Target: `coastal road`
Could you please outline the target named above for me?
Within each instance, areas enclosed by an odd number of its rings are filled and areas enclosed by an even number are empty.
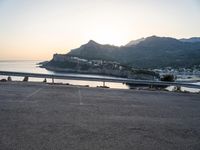
[[[2,82],[0,84],[0,149],[5,150],[61,150],[65,149],[70,150],[158,150],[200,150],[200,94],[181,93],[158,91],[125,90],[113,89],[104,89],[62,85],[51,85],[42,83]]]

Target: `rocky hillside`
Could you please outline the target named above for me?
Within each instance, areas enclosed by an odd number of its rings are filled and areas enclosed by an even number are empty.
[[[187,68],[200,65],[200,42],[189,42],[172,38],[166,37],[162,37],[153,36],[134,41],[132,41],[125,46],[120,47],[109,45],[103,45],[99,44],[94,41],[89,41],[87,44],[83,45],[79,48],[71,50],[66,56],[71,56],[91,60],[106,60],[115,61],[125,65],[131,66],[137,68],[151,68],[174,67],[182,67]]]

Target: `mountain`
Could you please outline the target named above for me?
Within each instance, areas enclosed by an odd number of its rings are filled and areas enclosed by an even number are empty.
[[[145,38],[141,38],[139,39],[130,41],[128,44],[125,45],[128,47],[133,46],[139,44],[140,42],[145,40]]]
[[[91,39],[88,43],[83,45],[79,48],[71,50],[68,54],[69,55],[70,55],[86,59],[91,60],[100,59],[104,60],[108,60],[115,59],[115,55],[111,55],[117,52],[120,48],[116,46],[108,45],[102,45],[92,40]]]
[[[200,42],[183,42],[177,39],[168,37],[162,37],[152,36],[142,39],[138,40],[129,44],[120,47],[109,45],[102,45],[92,40],[87,43],[76,49],[71,50],[66,56],[72,56],[81,58],[89,60],[104,60],[115,61],[125,65],[131,66],[137,68],[153,68],[174,67],[178,67],[176,68],[182,67],[187,68],[192,67],[196,65],[200,66]]]
[[[184,38],[179,40],[183,42],[188,42],[193,43],[200,42],[200,37],[191,37],[193,38],[186,39]]]
[[[155,68],[170,67],[168,66],[175,67],[192,67],[195,65],[200,65],[200,43],[185,43],[173,38],[166,37],[162,37],[152,36],[147,38],[143,41],[133,47],[127,47],[123,48],[122,52],[124,53],[124,57],[123,58],[126,63],[135,66],[133,67],[146,68]]]

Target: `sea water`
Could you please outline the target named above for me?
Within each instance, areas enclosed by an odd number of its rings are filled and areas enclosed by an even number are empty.
[[[73,73],[60,73],[52,71],[50,71],[44,68],[39,67],[38,63],[43,62],[41,61],[0,61],[0,71],[11,71],[16,72],[35,73],[47,74],[58,75],[71,75],[75,76],[94,77],[99,77],[116,78],[114,77],[99,75],[83,74]],[[92,87],[103,86],[103,82],[91,81],[72,80],[66,80],[58,79],[54,79],[55,84],[56,83],[60,83],[76,85],[80,85]],[[129,89],[129,88],[126,84],[118,83],[106,82],[106,86],[110,87],[111,88],[125,89]],[[182,92],[183,91],[194,92],[200,92],[200,89],[196,89],[192,88],[181,87]],[[29,78],[29,81],[37,82],[41,82],[45,79],[39,78]],[[23,80],[23,77],[12,77],[12,80],[21,81]],[[168,86],[170,87],[166,88],[168,90],[173,92],[174,86]],[[0,76],[0,79],[7,78],[7,76]],[[47,82],[52,82],[52,80],[51,79],[47,79]],[[199,84],[200,86],[200,82],[196,83],[193,84]]]
[[[99,75],[84,74],[72,73],[60,73],[52,71],[50,71],[44,68],[39,67],[38,63],[43,62],[41,61],[0,61],[0,71],[11,71],[15,72],[34,73],[46,74],[57,75],[70,75],[74,76],[93,77],[101,77],[114,78],[114,77]],[[60,83],[76,85],[90,86],[91,87],[103,86],[103,82],[89,81],[74,80],[70,80],[54,79],[55,84],[56,83]],[[126,89],[130,88],[125,84],[119,83],[106,82],[105,85],[111,88]],[[39,78],[29,78],[29,81],[37,82],[41,82],[45,79]],[[14,77],[13,75],[12,80],[21,81],[23,80],[23,77]],[[0,76],[0,79],[7,78],[7,76]],[[47,79],[47,82],[52,82],[52,80],[51,79]]]

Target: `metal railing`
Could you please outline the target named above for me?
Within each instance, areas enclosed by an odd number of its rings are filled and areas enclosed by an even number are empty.
[[[192,84],[193,83],[181,82],[167,82],[161,81],[143,80],[138,80],[123,78],[118,78],[100,77],[91,77],[81,76],[65,75],[60,75],[46,74],[32,73],[16,72],[4,71],[0,71],[0,75],[7,76],[12,76],[25,77],[42,78],[52,79],[53,84],[54,83],[54,79],[74,80],[92,81],[94,81],[103,82],[105,86],[105,82],[125,83],[129,84],[144,85],[154,86],[152,85],[161,86],[181,86],[185,87],[194,88],[200,89],[200,85]]]

